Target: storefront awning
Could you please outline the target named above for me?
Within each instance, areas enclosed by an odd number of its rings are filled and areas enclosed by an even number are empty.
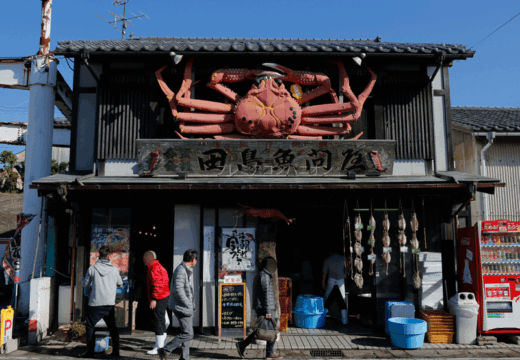
[[[54,175],[33,181],[29,188],[45,191],[53,191],[60,187],[66,187],[68,191],[103,190],[145,190],[149,189],[182,190],[251,190],[255,189],[268,190],[273,189],[302,190],[339,189],[344,190],[353,189],[465,189],[473,187],[470,191],[479,191],[493,194],[496,187],[505,187],[504,183],[497,179],[453,171],[439,172],[431,176],[359,176],[354,179],[343,177],[326,178],[322,177],[256,177],[252,178],[242,177],[187,177],[183,179],[179,177],[102,177],[91,175],[84,176],[65,173]]]

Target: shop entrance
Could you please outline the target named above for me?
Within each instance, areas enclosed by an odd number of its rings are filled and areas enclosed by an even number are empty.
[[[287,216],[296,219],[290,226],[279,225],[277,234],[276,247],[279,277],[288,277],[292,279],[293,287],[293,302],[299,294],[311,294],[323,297],[324,293],[322,287],[322,269],[324,260],[329,256],[331,249],[336,248],[342,255],[343,251],[343,233],[342,229],[343,217],[343,207],[310,206],[306,207],[285,208],[280,210]]]
[[[134,259],[132,268],[134,285],[134,301],[138,302],[135,321],[135,330],[152,330],[150,322],[150,312],[147,294],[147,269],[143,262],[143,256],[146,251],[151,250],[155,252],[161,265],[167,270],[170,280],[173,272],[173,222],[174,210],[166,210],[156,211],[144,206],[132,211],[132,226],[131,247]]]

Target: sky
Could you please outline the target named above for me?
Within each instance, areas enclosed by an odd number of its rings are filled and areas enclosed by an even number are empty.
[[[480,0],[369,0],[357,1],[345,0],[299,1],[277,0],[248,1],[228,0],[224,1],[208,0],[129,0],[127,6],[127,17],[142,12],[150,18],[134,19],[127,32],[127,39],[132,31],[135,37],[189,37],[262,38],[371,39],[381,36],[383,41],[410,43],[439,43],[460,44],[476,50],[475,57],[455,62],[450,70],[451,106],[510,107],[520,107],[520,95],[518,91],[520,80],[520,15],[513,19],[520,11],[520,2],[516,0],[499,0],[492,2]],[[97,15],[113,22],[114,18],[109,11],[122,16],[123,6],[114,6],[114,0],[53,0],[51,35],[51,50],[56,48],[59,40],[98,40],[121,39],[121,34]],[[41,0],[2,1],[0,16],[0,58],[34,55],[38,51],[41,19]],[[0,121],[27,122],[29,92],[24,90],[0,89]],[[60,58],[58,69],[72,88],[72,72],[64,58]],[[0,150],[22,151],[23,147],[0,144]],[[54,116],[61,116],[58,110]]]

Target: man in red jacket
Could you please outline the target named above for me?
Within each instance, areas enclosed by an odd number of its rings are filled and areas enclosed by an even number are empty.
[[[170,323],[168,315],[166,311],[168,305],[170,292],[169,285],[169,280],[167,272],[164,267],[160,264],[154,251],[146,251],[143,257],[143,260],[148,269],[147,276],[147,285],[148,299],[152,313],[152,324],[154,328],[156,336],[156,343],[154,348],[146,353],[150,355],[155,355],[158,353],[158,349],[165,346],[167,335],[167,329]]]

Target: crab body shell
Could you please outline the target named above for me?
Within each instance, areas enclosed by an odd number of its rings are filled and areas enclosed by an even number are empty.
[[[254,135],[262,138],[269,137],[282,137],[296,133],[297,129],[301,122],[301,118],[302,112],[300,106],[287,90],[283,84],[279,85],[272,79],[264,79],[258,86],[254,85],[244,97],[237,103],[235,111],[235,124],[238,132],[245,135]]]

